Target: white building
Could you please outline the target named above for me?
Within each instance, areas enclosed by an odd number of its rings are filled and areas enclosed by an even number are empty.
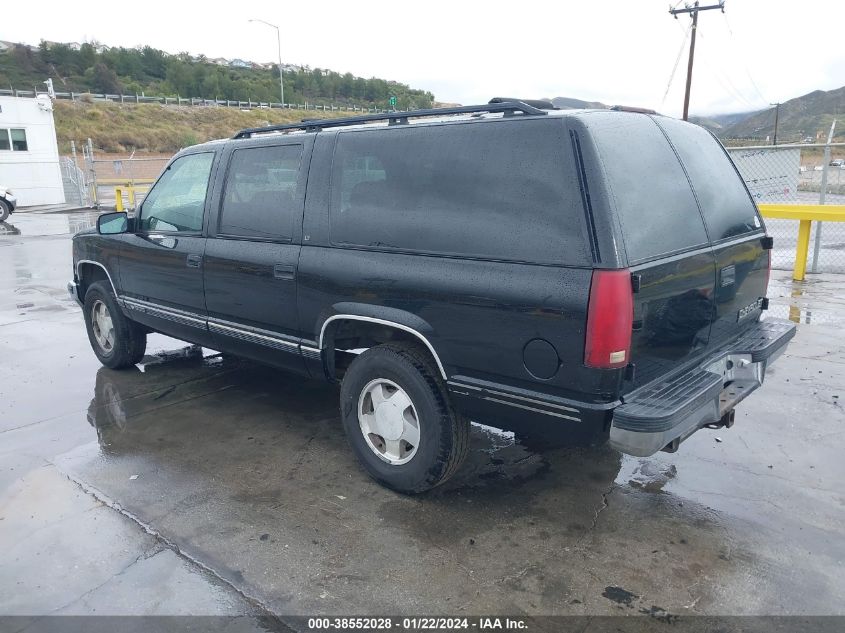
[[[17,198],[19,207],[35,205],[65,203],[52,103],[47,95],[39,95],[38,99],[0,96],[0,183],[11,188]]]

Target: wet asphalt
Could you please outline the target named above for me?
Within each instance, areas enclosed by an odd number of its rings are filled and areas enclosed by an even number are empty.
[[[699,432],[673,453],[643,459],[622,456],[605,447],[575,448],[556,442],[542,450],[482,424],[473,425],[470,457],[455,478],[426,496],[404,497],[380,487],[363,474],[347,447],[337,412],[337,388],[152,335],[146,359],[133,370],[116,372],[101,367],[90,350],[79,309],[66,295],[65,284],[71,275],[70,234],[93,223],[92,213],[43,215],[17,214],[0,231],[0,614],[228,614],[245,616],[328,614],[613,614],[802,615],[845,614],[845,494],[845,411],[845,276],[819,275],[795,285],[784,271],[772,274],[772,315],[799,321],[799,331],[786,354],[771,368],[764,388],[741,405],[734,428]]]

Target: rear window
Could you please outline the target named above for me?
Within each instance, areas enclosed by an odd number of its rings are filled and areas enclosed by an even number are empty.
[[[661,117],[654,120],[666,133],[684,165],[700,205],[710,237],[714,241],[737,236],[758,230],[762,228],[755,207],[744,183],[720,144],[709,132],[697,126],[680,121]]]
[[[331,243],[381,249],[557,264],[586,265],[588,261],[581,226],[584,214],[564,125],[559,121],[501,121],[340,132],[333,163],[330,229]]]
[[[301,214],[302,204],[301,196],[296,195],[302,149],[302,145],[297,145],[268,146],[240,149],[233,152],[229,168],[218,231],[219,235],[290,241],[295,215]]]
[[[626,252],[630,263],[635,263],[675,252],[706,245],[708,241],[702,218],[684,171],[666,137],[650,117],[636,114],[607,112],[591,114],[582,118],[593,138],[604,168],[611,197],[621,224]]]

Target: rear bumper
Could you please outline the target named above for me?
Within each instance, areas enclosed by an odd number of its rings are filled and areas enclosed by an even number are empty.
[[[623,404],[614,410],[609,439],[610,445],[621,452],[637,456],[649,456],[664,448],[673,450],[684,440],[704,426],[718,423],[740,402],[763,383],[767,366],[783,352],[795,333],[795,324],[786,320],[768,319],[757,323],[738,339],[709,357],[699,366],[677,375],[659,379],[634,391],[623,398]]]

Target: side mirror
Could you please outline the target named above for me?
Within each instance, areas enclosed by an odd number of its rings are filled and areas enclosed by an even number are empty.
[[[119,212],[104,214],[98,217],[97,224],[97,232],[104,235],[126,233],[129,229],[129,219],[126,213]]]

